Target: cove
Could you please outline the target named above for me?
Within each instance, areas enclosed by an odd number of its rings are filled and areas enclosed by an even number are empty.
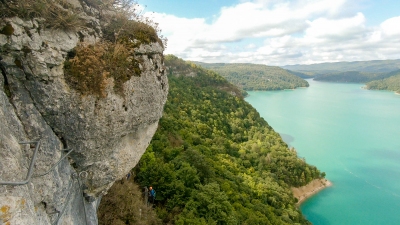
[[[333,186],[326,189],[309,199],[301,205],[301,210],[307,219],[315,225],[355,225],[400,224],[400,96],[388,91],[373,91],[362,89],[363,84],[332,83],[307,80],[311,87],[281,91],[250,91],[246,99],[275,130],[280,133],[285,142],[296,149],[299,157],[303,157],[310,164],[314,165],[327,174],[327,179],[332,182]]]

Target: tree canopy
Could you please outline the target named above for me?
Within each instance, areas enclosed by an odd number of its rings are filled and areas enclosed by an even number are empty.
[[[274,90],[293,89],[299,87],[307,87],[309,86],[308,82],[284,69],[274,66],[269,66],[257,64],[253,64],[233,63],[229,64],[223,63],[196,63],[208,69],[213,70],[233,84],[242,89],[247,91],[258,90]]]
[[[343,72],[339,72],[321,73],[321,72],[314,74],[315,78],[313,79],[319,81],[339,82],[346,83],[344,82],[357,83],[365,83],[373,80],[382,79],[391,76],[390,73],[373,73],[369,72],[351,71],[347,71]]]
[[[381,80],[377,80],[373,81],[367,83],[366,86],[367,89],[384,90],[394,91],[398,93],[400,93],[400,70],[392,72],[393,76],[391,76],[387,78]]]
[[[323,176],[317,168],[306,163],[304,159],[298,158],[295,150],[288,147],[279,136],[249,103],[243,100],[243,96],[238,95],[240,91],[214,72],[184,61],[173,56],[165,56],[165,64],[168,68],[170,89],[167,103],[157,131],[135,170],[135,180],[142,186],[153,186],[157,192],[156,200],[158,216],[166,223],[181,224],[310,224],[295,205],[297,201],[289,189],[292,186],[302,186],[314,179]]]
[[[393,71],[400,69],[400,58],[395,60],[376,60],[364,61],[342,62],[332,62],[312,64],[296,65],[289,65],[281,67],[287,69],[294,71],[305,72],[319,72],[317,73],[324,72],[322,73],[329,72],[339,72],[354,71],[374,73],[381,73],[381,72],[385,73]]]

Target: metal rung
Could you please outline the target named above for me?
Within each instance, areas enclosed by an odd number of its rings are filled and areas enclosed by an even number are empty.
[[[36,146],[31,160],[27,174],[25,180],[19,181],[1,181],[0,179],[0,185],[11,185],[15,186],[20,185],[24,185],[28,183],[29,183],[30,180],[33,172],[33,168],[35,163],[36,157],[40,144],[40,139],[37,141],[31,141],[23,142],[19,142],[19,144],[35,144]]]

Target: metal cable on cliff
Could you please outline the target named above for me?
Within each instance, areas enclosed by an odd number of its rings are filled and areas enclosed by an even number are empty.
[[[19,144],[35,144],[36,146],[34,151],[33,154],[25,180],[19,181],[1,181],[0,179],[0,185],[11,185],[15,186],[20,185],[24,185],[30,182],[34,168],[32,167],[34,166],[38,150],[40,146],[40,139],[37,141],[19,142]]]

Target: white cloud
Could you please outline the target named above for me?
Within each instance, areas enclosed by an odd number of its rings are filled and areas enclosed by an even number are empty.
[[[182,54],[195,43],[198,38],[199,34],[203,33],[210,26],[205,23],[205,19],[201,18],[192,19],[180,18],[172,15],[153,13],[145,16],[151,17],[155,21],[159,23],[159,26],[162,30],[163,35],[168,38],[168,45],[166,53],[170,53],[178,55]]]
[[[331,20],[324,18],[319,18],[313,21],[308,21],[309,27],[305,32],[306,38],[315,39],[321,38],[324,39],[336,38],[343,39],[352,39],[357,36],[361,34],[366,30],[364,25],[365,21],[365,16],[361,13],[357,13],[357,15],[353,17],[349,18],[345,18],[336,20]]]
[[[400,16],[398,17],[394,17],[387,20],[383,22],[380,26],[384,34],[388,35],[389,36],[400,35]]]
[[[244,1],[234,6],[222,8],[220,12],[210,24],[204,18],[191,19],[181,18],[171,15],[154,13],[153,17],[155,21],[159,23],[164,35],[168,38],[167,54],[171,53],[188,60],[194,60],[208,62],[243,62],[262,63],[272,65],[281,65],[303,63],[311,63],[329,61],[346,61],[394,58],[400,58],[398,51],[400,47],[400,17],[390,18],[377,27],[367,27],[364,14],[357,11],[352,0],[294,0],[290,1],[274,0],[256,0],[252,1]],[[264,38],[264,43],[247,43],[256,38]],[[234,48],[232,43],[236,43],[240,47]]]

